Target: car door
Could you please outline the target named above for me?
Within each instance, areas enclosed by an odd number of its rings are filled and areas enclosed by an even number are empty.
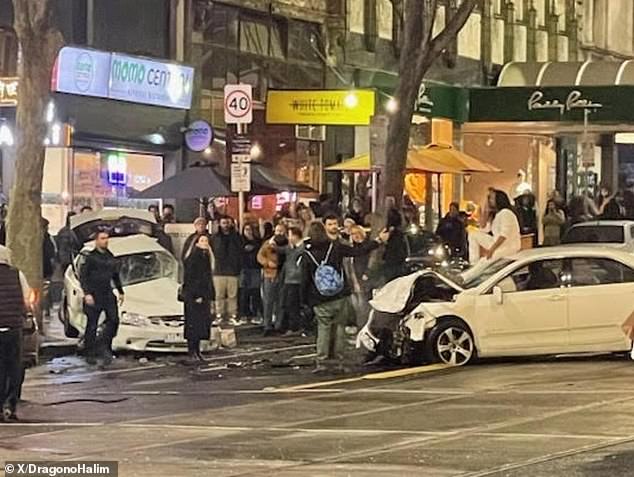
[[[571,346],[577,351],[614,351],[629,348],[629,342],[621,329],[621,325],[634,310],[634,270],[618,261],[606,258],[587,257],[570,259],[571,265],[571,281],[569,291],[570,308]]]
[[[67,268],[64,279],[65,293],[68,310],[69,321],[71,325],[82,332],[85,328],[86,322],[86,318],[83,309],[83,300],[84,296],[79,279],[79,274],[84,261],[84,255],[79,255],[75,260],[74,266]]]
[[[500,280],[496,285],[503,291],[501,304],[490,290],[476,298],[476,316],[481,330],[480,337],[481,355],[522,355],[559,352],[567,351],[569,339],[568,312],[568,290],[562,286],[561,279],[563,275],[563,260],[559,259],[537,260],[522,266]]]

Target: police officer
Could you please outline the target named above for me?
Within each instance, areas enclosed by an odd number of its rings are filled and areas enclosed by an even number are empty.
[[[22,332],[29,304],[29,298],[30,290],[23,274],[10,265],[10,252],[6,247],[0,246],[0,421],[18,421],[16,411],[22,379]]]
[[[99,231],[96,236],[94,250],[88,253],[84,264],[81,270],[80,282],[84,293],[84,310],[87,317],[87,322],[85,334],[85,352],[87,364],[96,364],[96,358],[98,354],[96,346],[96,336],[99,317],[103,311],[107,317],[103,325],[102,344],[103,363],[108,366],[112,361],[112,342],[117,333],[119,323],[118,306],[123,304],[124,298],[124,293],[119,274],[118,264],[114,256],[108,248],[109,236],[108,231]],[[112,283],[117,288],[119,300],[113,293]]]

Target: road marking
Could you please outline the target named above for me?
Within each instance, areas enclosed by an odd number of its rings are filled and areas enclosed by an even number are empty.
[[[107,423],[101,422],[25,422],[19,421],[6,426],[0,426],[6,429],[17,427],[93,427],[105,425]],[[44,434],[48,434],[45,431]]]
[[[201,368],[197,370],[197,372],[202,373],[204,373],[216,371],[230,369],[225,365],[221,366],[206,368]]]
[[[453,366],[442,364],[433,364],[431,365],[421,366],[367,374],[361,376],[350,378],[344,378],[336,380],[317,382],[294,386],[279,388],[276,392],[291,392],[299,390],[327,387],[341,384],[345,384],[367,380],[380,380],[421,374],[453,368]]]

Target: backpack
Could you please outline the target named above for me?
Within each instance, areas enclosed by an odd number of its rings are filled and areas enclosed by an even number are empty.
[[[334,266],[327,263],[333,248],[333,244],[331,243],[324,260],[319,264],[313,254],[308,250],[305,251],[315,264],[317,267],[313,276],[315,286],[317,290],[322,296],[331,297],[340,293],[344,287],[344,278],[342,273],[337,270]]]

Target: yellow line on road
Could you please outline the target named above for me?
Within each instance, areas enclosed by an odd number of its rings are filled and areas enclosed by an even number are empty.
[[[345,384],[355,382],[360,382],[366,380],[381,380],[420,374],[452,368],[453,366],[442,364],[434,364],[416,367],[405,368],[362,375],[357,377],[311,383],[300,385],[281,388],[275,390],[275,392],[291,392],[317,388],[328,387],[341,384]]]

